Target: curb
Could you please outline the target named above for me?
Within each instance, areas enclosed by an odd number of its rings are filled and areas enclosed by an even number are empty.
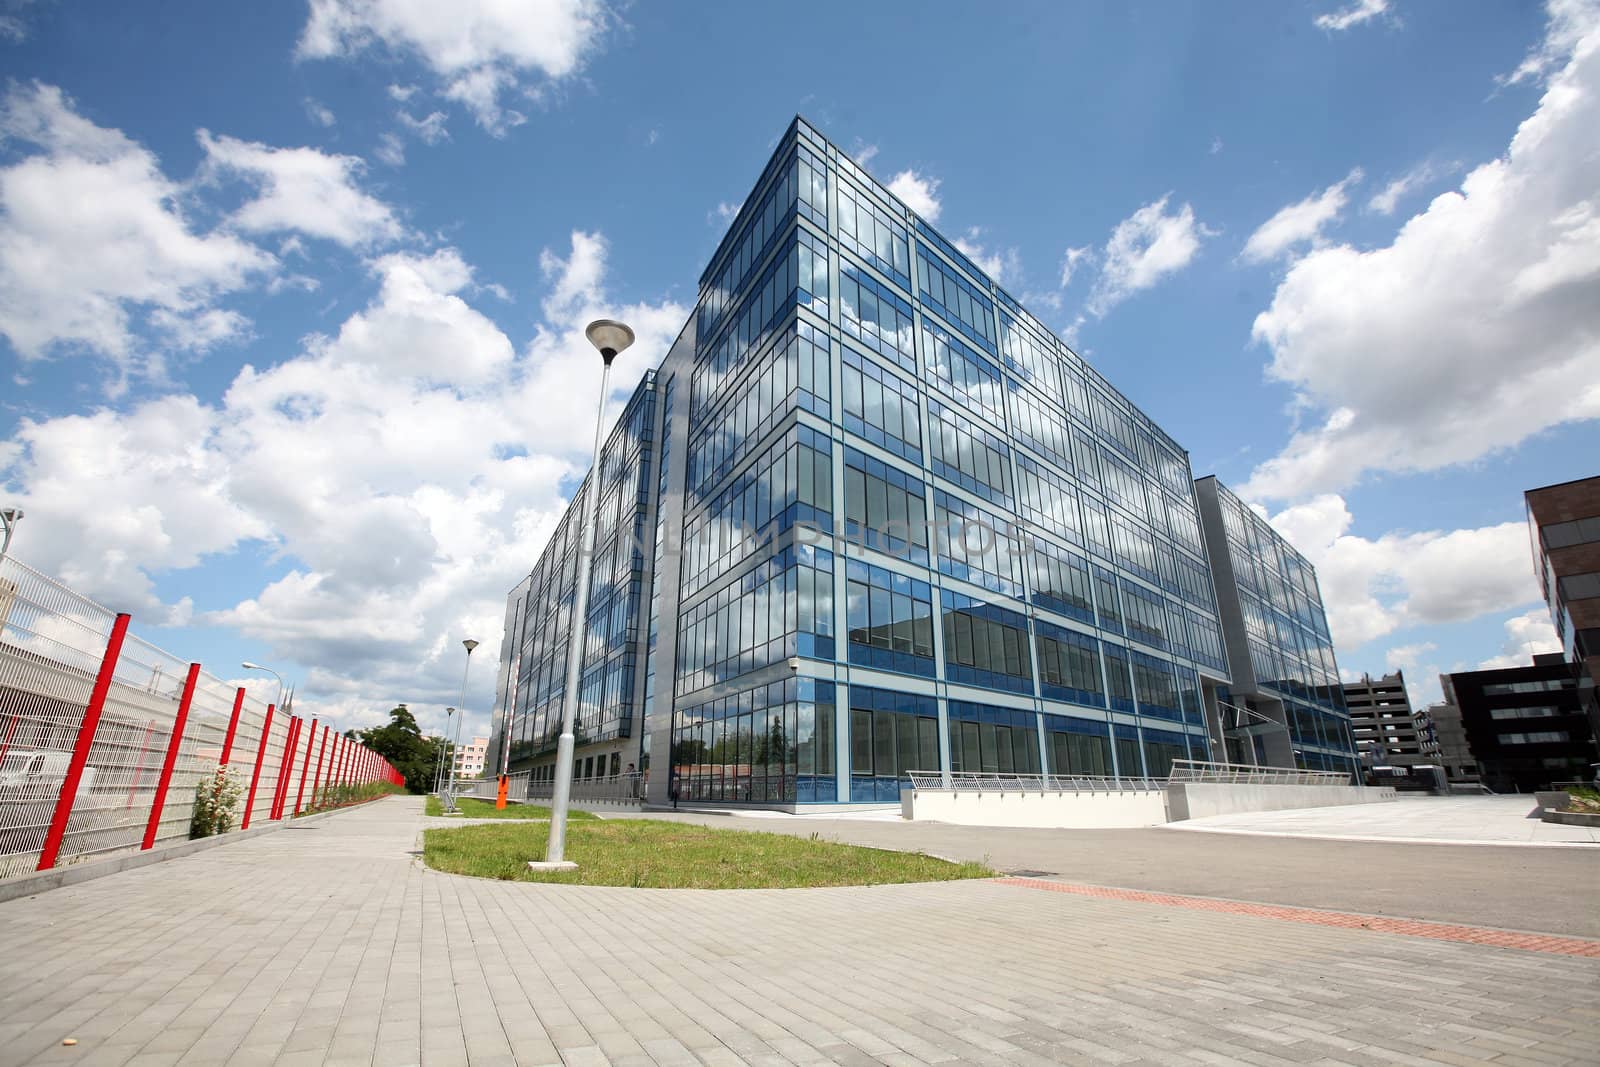
[[[0,903],[18,899],[209,850],[221,846],[273,833],[290,826],[307,824],[364,806],[367,802],[274,822],[268,825],[206,838],[187,840],[162,847],[73,864],[0,881]]]

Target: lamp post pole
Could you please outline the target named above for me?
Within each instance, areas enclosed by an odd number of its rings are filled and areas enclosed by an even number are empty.
[[[436,761],[436,772],[434,794],[440,794],[442,790],[444,770],[449,754],[451,732],[455,708],[446,708],[447,720],[446,728],[442,735],[439,755]]]
[[[0,528],[3,528],[3,536],[0,536],[0,560],[4,559],[8,552],[16,527],[24,517],[24,512],[18,508],[0,509]]]
[[[278,680],[278,690],[277,707],[282,711],[285,685],[280,673],[271,668],[245,660],[241,665],[244,669],[264,672],[272,675]]]
[[[466,652],[466,661],[458,706],[460,714],[456,722],[456,742],[451,754],[449,777],[449,787],[447,793],[446,810],[455,811],[455,786],[457,758],[457,752],[459,748],[459,739],[465,714],[464,701],[472,652],[480,643],[472,639],[467,639],[462,642]]]
[[[573,769],[575,719],[585,639],[588,591],[602,472],[600,466],[605,403],[607,399],[611,364],[618,354],[632,344],[635,338],[633,331],[623,323],[602,319],[590,323],[585,331],[588,339],[600,353],[603,363],[599,403],[597,410],[592,465],[582,503],[582,536],[562,702],[562,731],[559,738],[548,843],[544,860],[529,863],[535,869],[571,870],[577,866],[564,858],[565,832]]]

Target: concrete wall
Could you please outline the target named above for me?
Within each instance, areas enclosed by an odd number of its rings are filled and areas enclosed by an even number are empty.
[[[1230,813],[1335,806],[1392,801],[1396,799],[1395,789],[1383,787],[1377,788],[1349,786],[1223,784],[1195,782],[1172,782],[1167,789],[1167,805],[1170,821],[1180,821]]]
[[[1161,790],[1107,793],[1035,792],[966,792],[914,791],[907,789],[902,792],[902,816],[908,820],[935,821],[963,825],[1044,828],[1121,828],[1154,826],[1167,822],[1165,801]]]

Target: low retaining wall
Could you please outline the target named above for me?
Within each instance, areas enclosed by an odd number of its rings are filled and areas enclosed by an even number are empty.
[[[1174,822],[1232,813],[1336,806],[1394,801],[1397,795],[1393,788],[1338,785],[1282,785],[1230,784],[1203,782],[1172,782],[1168,784],[1166,802],[1169,820]]]
[[[1002,827],[1058,828],[1123,828],[1157,826],[1168,821],[1162,790],[1106,792],[1006,791],[962,792],[922,791],[902,790],[902,816],[907,820],[939,821],[953,824]]]

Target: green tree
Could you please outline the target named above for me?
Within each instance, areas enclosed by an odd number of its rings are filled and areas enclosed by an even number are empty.
[[[390,721],[385,725],[364,730],[356,737],[370,749],[387,760],[404,778],[408,791],[414,794],[428,793],[432,788],[437,761],[446,744],[443,738],[424,736],[413,715],[402,703],[389,712]]]

